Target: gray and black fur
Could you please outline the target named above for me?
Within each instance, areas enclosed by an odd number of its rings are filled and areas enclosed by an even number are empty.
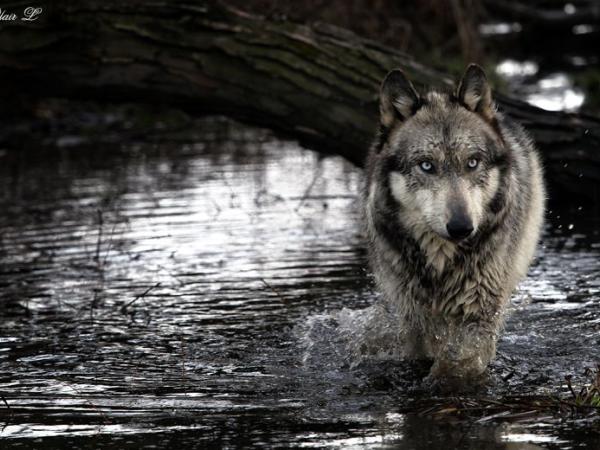
[[[430,376],[434,381],[472,380],[484,373],[496,350],[496,343],[511,295],[517,284],[527,273],[542,227],[545,196],[540,162],[532,141],[520,126],[496,111],[485,74],[479,66],[470,65],[455,93],[429,92],[421,97],[399,69],[390,72],[382,83],[380,102],[380,130],[370,151],[367,166],[367,183],[364,196],[367,228],[370,244],[370,263],[383,298],[385,310],[391,313],[398,330],[396,343],[407,358],[433,358]],[[369,326],[378,327],[377,319]]]

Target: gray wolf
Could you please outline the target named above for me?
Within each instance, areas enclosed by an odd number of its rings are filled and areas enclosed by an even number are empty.
[[[526,274],[533,257],[543,223],[545,194],[541,164],[533,142],[522,127],[497,111],[485,73],[478,65],[469,65],[455,92],[447,93],[432,90],[421,96],[400,69],[391,71],[382,83],[380,94],[380,130],[370,150],[367,162],[367,180],[364,197],[367,233],[369,240],[369,261],[382,297],[382,308],[392,315],[393,326],[398,330],[397,344],[405,358],[434,360],[428,377],[433,383],[449,384],[480,379],[495,355],[497,339],[503,325],[511,295],[517,284]],[[376,330],[381,323],[375,318],[369,325],[374,334],[387,334]]]

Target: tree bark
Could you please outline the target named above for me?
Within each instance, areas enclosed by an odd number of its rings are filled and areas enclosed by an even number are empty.
[[[297,139],[310,147],[339,154],[361,165],[376,127],[378,88],[383,77],[390,68],[402,67],[418,85],[451,86],[451,81],[441,73],[417,62],[406,54],[359,37],[347,31],[320,24],[309,27],[275,19],[268,20],[208,2],[162,2],[81,0],[70,2],[42,2],[43,13],[38,21],[26,24],[10,22],[0,24],[0,75],[5,92],[25,92],[31,96],[77,98],[105,102],[145,102],[178,107],[191,113],[225,114],[248,123],[264,126]],[[598,201],[600,190],[600,120],[588,116],[544,111],[514,99],[498,95],[497,100],[502,110],[525,125],[542,149],[548,180],[554,196],[577,195]],[[17,2],[11,6],[16,11],[27,3]]]

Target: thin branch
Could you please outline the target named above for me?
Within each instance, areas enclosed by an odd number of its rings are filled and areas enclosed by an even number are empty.
[[[154,289],[159,287],[162,284],[159,282],[154,285],[148,288],[141,294],[137,296],[129,302],[121,307],[121,310],[120,308],[121,313],[126,314],[127,310],[128,306],[129,307],[138,300],[144,298],[148,293]]]

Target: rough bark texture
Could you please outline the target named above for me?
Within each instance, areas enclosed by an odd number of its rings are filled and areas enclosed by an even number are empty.
[[[179,107],[189,112],[225,114],[249,123],[266,126],[296,138],[310,146],[342,155],[360,165],[376,126],[378,87],[385,73],[393,67],[403,67],[418,84],[451,86],[451,81],[435,70],[421,65],[405,54],[342,30],[318,24],[308,27],[272,19],[268,20],[204,2],[127,2],[83,0],[77,2],[41,3],[45,13],[33,24],[9,23],[0,24],[0,75],[5,92],[24,92],[36,96],[59,96],[106,101],[146,102]],[[523,123],[532,133],[543,152],[553,196],[575,194],[597,200],[600,186],[600,121],[594,118],[570,114],[548,112],[499,95],[498,101],[502,110]]]

